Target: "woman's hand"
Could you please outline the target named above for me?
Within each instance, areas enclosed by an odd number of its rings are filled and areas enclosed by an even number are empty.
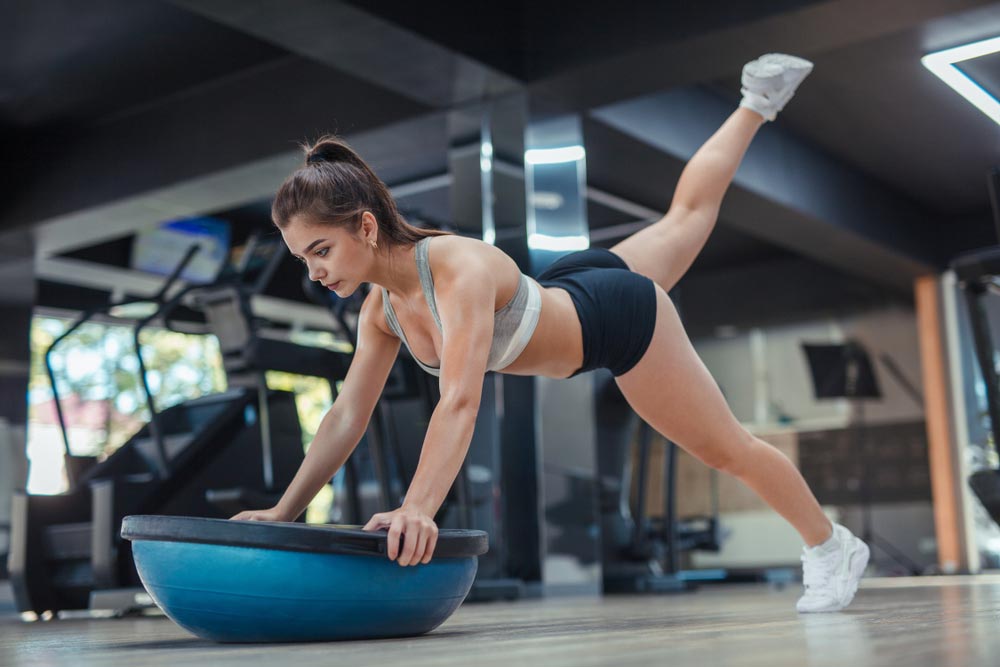
[[[229,519],[231,520],[258,521],[273,521],[278,522],[287,521],[288,519],[284,517],[282,513],[276,508],[260,510],[249,510],[241,512]]]
[[[429,563],[435,548],[438,535],[438,529],[432,518],[418,510],[402,507],[391,512],[375,514],[363,528],[367,531],[376,531],[384,528],[388,528],[387,545],[387,555],[390,560],[396,560],[400,566],[423,564]],[[399,544],[401,535],[406,535],[401,554]]]

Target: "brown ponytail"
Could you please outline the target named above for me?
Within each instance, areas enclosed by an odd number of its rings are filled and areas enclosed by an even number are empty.
[[[370,211],[378,221],[380,245],[411,245],[425,237],[450,234],[448,232],[417,228],[407,223],[399,213],[388,187],[347,143],[335,136],[326,135],[311,145],[302,145],[306,155],[305,164],[288,177],[278,190],[272,205],[272,219],[279,228],[286,227],[294,215],[305,214],[312,220],[325,224],[356,230],[365,211]]]

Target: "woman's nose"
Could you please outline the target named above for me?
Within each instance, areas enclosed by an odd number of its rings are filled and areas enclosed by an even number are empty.
[[[322,272],[319,268],[311,265],[307,266],[308,271],[309,279],[313,281],[317,281],[320,279],[319,276]]]

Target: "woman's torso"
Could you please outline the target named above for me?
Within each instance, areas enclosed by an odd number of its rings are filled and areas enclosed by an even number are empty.
[[[541,301],[538,322],[529,341],[520,355],[500,372],[519,375],[542,375],[550,377],[568,377],[581,365],[583,356],[582,334],[577,312],[568,293],[558,288],[544,288],[539,286]],[[516,263],[500,249],[478,240],[456,236],[439,236],[430,238],[429,258],[432,275],[436,253],[458,254],[465,255],[466,261],[483,263],[497,279],[493,311],[499,311],[512,300],[520,284],[521,272]],[[412,354],[425,364],[436,368],[440,367],[441,333],[423,296],[416,288],[414,296],[405,300],[397,294],[390,294],[389,299],[400,327],[405,335]],[[382,290],[375,290],[377,312],[382,310]],[[379,325],[386,333],[393,335],[387,323],[380,318]]]

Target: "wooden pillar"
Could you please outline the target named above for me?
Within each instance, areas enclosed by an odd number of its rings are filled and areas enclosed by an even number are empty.
[[[948,380],[945,342],[943,338],[943,315],[938,276],[931,275],[918,278],[915,282],[915,298],[923,383],[930,472],[939,566],[945,573],[967,569],[967,556],[963,548],[960,494],[960,467],[952,434],[948,396]]]

